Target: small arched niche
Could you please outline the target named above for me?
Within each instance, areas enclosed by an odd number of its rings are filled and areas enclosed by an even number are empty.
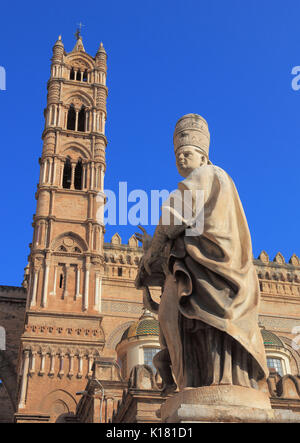
[[[71,186],[72,172],[71,162],[69,157],[67,157],[64,165],[63,174],[63,188],[68,189],[70,189]]]
[[[82,188],[82,176],[83,170],[82,161],[80,158],[77,163],[75,168],[74,181],[74,188],[78,190],[81,190]]]
[[[76,120],[76,112],[75,108],[73,104],[71,104],[68,111],[67,124],[67,129],[70,130],[75,130]]]

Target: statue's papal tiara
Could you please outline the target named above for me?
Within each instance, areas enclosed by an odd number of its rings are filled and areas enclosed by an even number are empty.
[[[209,154],[210,134],[208,128],[208,124],[204,118],[197,114],[186,114],[178,120],[176,124],[173,138],[174,146],[175,153],[180,148],[187,145],[192,146],[198,149],[208,158]]]

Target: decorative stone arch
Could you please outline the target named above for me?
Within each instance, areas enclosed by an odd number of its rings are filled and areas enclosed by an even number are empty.
[[[110,254],[109,259],[111,263],[117,263],[117,255],[115,254]]]
[[[5,388],[10,400],[13,410],[16,411],[17,384],[17,375],[14,366],[8,357],[6,351],[0,350],[0,378]]]
[[[72,67],[80,69],[85,69],[92,70],[94,69],[94,65],[95,63],[93,59],[89,54],[85,53],[79,53],[81,54],[71,52],[71,53],[66,56],[65,58],[65,62],[69,69],[73,68]]]
[[[287,349],[290,355],[290,357],[293,361],[293,362],[297,369],[297,374],[300,374],[300,349],[298,350],[294,349],[292,345],[292,341],[290,338],[282,336],[280,336],[281,341],[284,343],[285,347],[285,349]]]
[[[288,374],[284,376],[277,382],[276,386],[277,390],[276,389],[278,397],[286,398],[299,399],[300,395],[300,385],[298,379],[294,376],[290,374]]]
[[[84,239],[77,234],[71,231],[62,234],[55,238],[52,242],[50,249],[54,252],[60,252],[58,248],[62,247],[66,250],[63,252],[84,252],[88,250],[88,248],[87,244]],[[76,251],[75,248],[77,248],[81,251]]]
[[[105,345],[106,348],[115,350],[115,348],[120,341],[124,332],[128,328],[134,323],[134,321],[130,321],[120,325],[114,329],[108,337],[106,342]]]
[[[71,104],[73,104],[76,110],[81,108],[81,106],[85,106],[87,108],[92,108],[93,106],[93,101],[91,96],[85,92],[81,90],[76,90],[78,91],[73,91],[63,99],[66,106],[67,107],[71,106]]]
[[[75,398],[68,392],[64,390],[58,389],[47,394],[43,397],[41,401],[38,409],[42,412],[49,414],[53,419],[55,419],[60,416],[66,414],[75,414],[77,405]]]
[[[133,264],[132,257],[130,254],[127,254],[126,257],[126,263],[130,265],[132,265]]]
[[[77,161],[81,158],[82,159],[90,159],[91,155],[90,151],[82,144],[79,143],[74,141],[67,144],[62,147],[61,151],[61,155],[64,157],[70,157],[71,160]]]

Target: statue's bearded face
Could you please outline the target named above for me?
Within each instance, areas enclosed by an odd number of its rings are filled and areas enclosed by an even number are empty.
[[[176,153],[176,164],[178,171],[181,176],[186,177],[195,169],[207,163],[206,157],[198,150],[191,146],[185,146],[178,149]]]

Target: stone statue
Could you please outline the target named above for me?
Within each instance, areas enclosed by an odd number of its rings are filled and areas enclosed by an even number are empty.
[[[210,137],[207,122],[198,114],[188,114],[178,120],[174,134],[174,145],[177,169],[184,180],[179,183],[178,188],[184,202],[186,189],[194,193],[199,190],[204,192],[202,208],[196,208],[194,197],[192,201],[192,216],[188,220],[170,205],[170,223],[166,224],[161,218],[152,239],[143,229],[143,234],[135,234],[143,244],[144,255],[141,261],[136,281],[136,288],[144,288],[144,302],[148,308],[158,312],[161,349],[154,358],[154,363],[163,381],[162,395],[171,394],[177,387],[180,389],[217,385],[235,385],[257,389],[257,381],[267,376],[268,372],[263,342],[258,325],[259,283],[253,263],[251,239],[245,215],[235,185],[226,172],[211,163],[208,158]],[[187,229],[192,227],[201,211],[204,215],[203,230],[197,235],[187,235]],[[162,294],[160,304],[155,303],[151,297],[148,287],[162,285]]]

